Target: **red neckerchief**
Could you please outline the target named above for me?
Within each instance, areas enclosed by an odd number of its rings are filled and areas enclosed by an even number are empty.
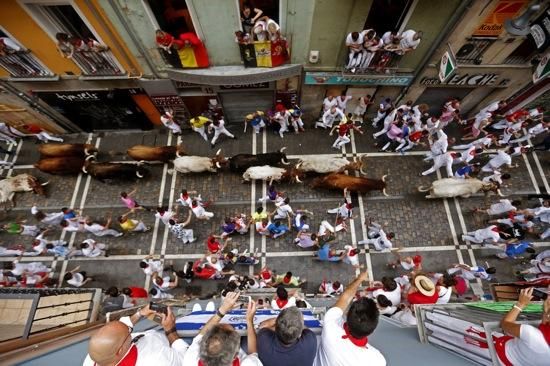
[[[506,355],[506,350],[505,346],[508,341],[514,338],[514,337],[509,336],[505,335],[506,336],[499,337],[495,339],[494,340],[495,351],[496,351],[499,361],[505,366],[514,366],[509,360]]]
[[[276,299],[276,302],[279,308],[279,309],[283,309],[284,306],[288,303],[288,299],[286,300]]]
[[[284,277],[283,279],[283,283],[287,283],[286,284],[290,283],[290,282],[292,278],[290,277],[291,278],[287,277]]]
[[[346,334],[342,336],[342,339],[349,339],[355,346],[362,347],[366,347],[368,342],[368,337],[358,338],[353,337],[349,332],[349,328],[347,324],[348,323],[344,323],[343,328],[345,333]]]
[[[494,227],[490,229],[492,230],[491,231],[498,233],[500,232],[500,229],[498,227]]]
[[[548,345],[549,344],[550,346],[550,324],[543,324],[541,323],[538,328],[542,333]]]
[[[158,285],[156,286],[162,286],[163,282],[164,282],[162,278],[158,277],[159,279],[160,280],[154,282]],[[156,283],[159,282],[161,283]]]
[[[189,196],[188,194],[185,195],[181,194],[181,199],[186,200],[190,197]]]
[[[240,366],[240,361],[238,357],[237,357],[233,360],[232,365],[233,366]],[[198,366],[208,366],[204,364],[202,360],[199,359],[198,364]]]
[[[138,350],[136,345],[132,343],[132,345],[126,354],[116,365],[117,366],[135,366],[137,361],[138,355]],[[97,363],[94,362],[94,366],[97,366]]]

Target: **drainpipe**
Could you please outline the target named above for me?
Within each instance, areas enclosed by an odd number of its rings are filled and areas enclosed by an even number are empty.
[[[460,20],[463,16],[469,9],[473,0],[466,0],[461,2],[458,8],[454,13],[443,29],[439,34],[422,60],[419,67],[416,70],[410,84],[404,88],[396,99],[396,103],[398,103],[408,91],[413,84],[417,79],[420,74],[424,72],[426,66],[432,57],[437,48],[439,48],[442,43]]]
[[[108,2],[114,11],[118,19],[123,26],[127,33],[130,37],[139,50],[143,57],[145,61],[151,70],[155,78],[161,78],[156,69],[156,67],[151,61],[148,56],[148,52],[147,50],[139,38],[135,36],[135,32],[127,22],[118,5],[115,0],[108,0]]]
[[[82,129],[67,119],[62,116],[58,115],[57,116],[57,112],[51,110],[48,105],[43,105],[43,102],[37,98],[31,96],[15,87],[8,82],[4,81],[0,81],[0,86],[10,93],[22,100],[34,110],[46,116],[58,124],[62,128],[70,132],[77,132],[82,131]]]

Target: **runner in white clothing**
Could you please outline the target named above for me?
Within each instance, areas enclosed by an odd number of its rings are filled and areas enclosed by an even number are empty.
[[[340,96],[336,98],[337,102],[337,107],[345,114],[348,101],[352,99],[354,97],[350,96],[346,96],[345,92],[342,92],[342,94]]]
[[[139,265],[140,267],[143,271],[146,276],[151,276],[155,273],[157,275],[162,277],[163,270],[163,266],[161,261],[159,260],[154,260],[153,261],[152,256],[147,256],[141,261]]]
[[[208,126],[209,134],[213,128],[214,132],[214,136],[212,140],[211,141],[211,146],[214,147],[216,142],[221,134],[223,134],[235,140],[235,136],[228,131],[225,127],[225,122],[222,118],[218,118],[220,119],[215,120],[209,125]]]
[[[175,122],[173,115],[173,110],[169,110],[164,112],[165,113],[161,115],[160,119],[163,125],[169,129],[172,133],[177,135],[182,133],[180,132],[182,132],[181,128],[177,122]]]
[[[511,148],[507,150],[501,150],[495,155],[490,155],[491,159],[486,165],[481,168],[482,171],[487,172],[492,172],[499,169],[502,165],[506,165],[510,168],[512,168],[512,159],[509,153],[513,153],[513,149]]]
[[[447,175],[449,178],[453,177],[452,165],[454,160],[458,154],[451,152],[446,152],[446,153],[433,157],[434,164],[431,168],[421,173],[422,177],[433,173],[443,166],[446,168]]]
[[[108,257],[107,250],[108,249],[107,245],[102,243],[98,243],[92,239],[86,239],[81,243],[80,248],[83,255],[90,258],[97,257],[101,255]]]
[[[474,209],[474,212],[484,212],[491,216],[496,215],[500,215],[512,211],[516,211],[517,207],[520,203],[520,201],[513,201],[513,202],[508,199],[502,199],[498,202],[493,204],[487,209],[482,209],[478,208]]]
[[[344,114],[340,109],[335,106],[333,106],[323,114],[322,118],[322,122],[316,122],[315,127],[315,128],[320,127],[325,129],[330,128],[332,128],[334,122],[341,121],[345,121],[346,119],[345,115]]]
[[[497,243],[501,241],[500,232],[499,228],[495,225],[492,225],[485,228],[469,232],[461,236],[463,241],[469,241],[478,244],[482,244],[485,242]]]

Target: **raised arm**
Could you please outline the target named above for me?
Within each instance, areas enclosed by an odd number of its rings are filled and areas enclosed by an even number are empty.
[[[368,280],[368,272],[362,272],[354,281],[349,284],[344,292],[340,296],[335,305],[335,307],[339,307],[343,311],[345,311],[355,296],[359,287],[361,283]]]
[[[256,333],[254,325],[254,318],[256,311],[256,303],[253,301],[249,301],[246,315],[247,321],[247,342],[248,354],[257,353],[257,344]]]
[[[212,327],[219,323],[224,316],[230,311],[232,310],[237,301],[239,294],[238,292],[229,292],[226,296],[223,302],[220,306],[218,310],[208,321],[203,327],[199,333],[199,335],[203,335],[207,333]]]
[[[516,323],[516,319],[522,311],[531,301],[534,288],[521,289],[518,301],[513,307],[505,316],[501,321],[500,325],[504,332],[517,338],[521,337],[520,336],[520,332],[521,324]]]

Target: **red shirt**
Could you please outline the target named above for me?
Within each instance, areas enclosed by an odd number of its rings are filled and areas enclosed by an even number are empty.
[[[349,130],[353,128],[352,125],[344,124],[343,124],[339,126],[339,128],[338,132],[341,137],[345,136]]]
[[[147,292],[144,288],[136,287],[129,287],[129,288],[131,291],[131,297],[134,298],[146,298],[148,297],[148,293]]]
[[[212,253],[216,253],[221,249],[221,245],[218,241],[212,240],[208,240],[207,242],[207,246],[208,250]]]
[[[158,35],[156,38],[156,42],[160,45],[167,47],[173,42],[174,38],[173,36],[167,33],[164,34],[164,35],[160,37]]]
[[[416,304],[434,304],[438,301],[439,295],[437,289],[431,297],[423,295],[422,293],[418,292],[416,292],[408,294],[407,298],[409,302],[411,305]]]
[[[421,131],[418,131],[414,132],[409,135],[409,139],[410,141],[415,142],[419,141],[422,136],[422,132]]]

